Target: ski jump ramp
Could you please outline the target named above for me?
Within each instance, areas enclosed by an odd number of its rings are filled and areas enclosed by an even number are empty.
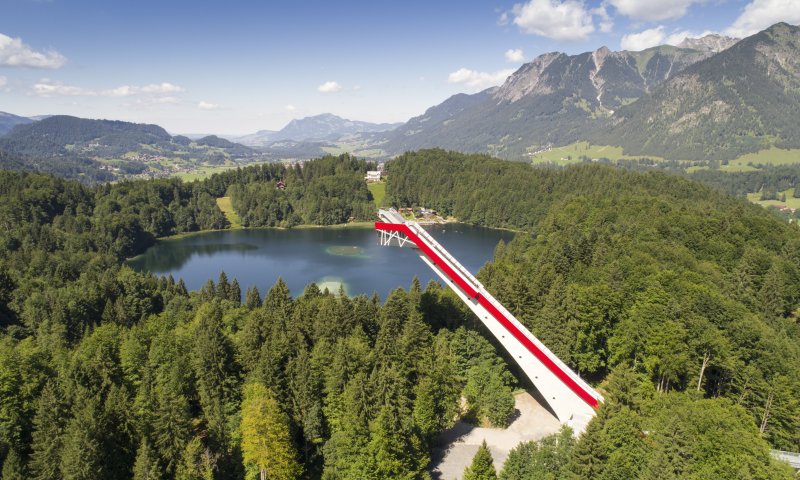
[[[576,374],[543,344],[482,286],[480,282],[416,222],[405,220],[395,209],[380,209],[379,214],[380,222],[375,222],[375,229],[379,232],[381,245],[404,245],[409,242],[418,247],[420,257],[461,299],[478,317],[505,349],[515,360],[546,401],[561,423],[570,425],[578,436],[595,414],[596,409],[603,400],[602,396]]]

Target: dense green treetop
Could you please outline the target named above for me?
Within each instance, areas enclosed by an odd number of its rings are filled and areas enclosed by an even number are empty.
[[[797,395],[800,391],[800,333],[796,323],[800,289],[800,236],[796,225],[787,225],[759,207],[682,178],[659,173],[644,174],[595,165],[584,165],[559,171],[532,169],[528,166],[495,160],[482,156],[431,150],[406,154],[390,164],[387,194],[397,206],[422,205],[470,222],[527,230],[508,245],[498,245],[494,261],[483,269],[479,276],[490,291],[559,357],[587,378],[600,381],[615,367],[629,364],[648,377],[659,392],[693,390],[710,397],[723,396],[746,408],[754,422],[773,445],[790,450],[800,450]]]
[[[140,251],[160,236],[224,223],[213,200],[227,191],[266,188],[281,195],[305,222],[313,212],[320,224],[353,215],[370,200],[353,181],[366,165],[347,156],[326,158],[302,168],[275,166],[244,168],[189,185],[176,181],[129,182],[92,188],[41,174],[0,172],[0,458],[3,474],[13,478],[150,478],[155,470],[160,478],[253,478],[261,470],[248,429],[257,419],[273,426],[283,465],[300,465],[306,478],[425,478],[434,438],[462,414],[500,425],[508,423],[512,389],[520,386],[476,320],[453,294],[434,283],[393,292],[385,299],[326,294],[312,284],[299,295],[279,280],[268,292],[249,291],[242,304],[241,285],[222,274],[198,292],[187,292],[183,281],[136,272],[120,264],[123,257]],[[497,246],[494,260],[479,273],[486,286],[560,357],[601,389],[607,401],[575,444],[560,437],[519,448],[510,467],[565,478],[789,478],[790,472],[769,458],[768,447],[799,450],[800,336],[797,326],[800,243],[797,228],[752,205],[686,179],[592,165],[554,171],[434,150],[407,154],[389,164],[388,194],[396,206],[423,205],[471,222],[520,230],[514,241]],[[281,203],[268,198],[238,212],[249,215]],[[271,397],[251,416],[242,407]],[[317,209],[310,195],[328,200],[329,209]],[[262,384],[267,396],[244,389],[245,385]],[[286,190],[276,190],[277,179],[285,179]]]

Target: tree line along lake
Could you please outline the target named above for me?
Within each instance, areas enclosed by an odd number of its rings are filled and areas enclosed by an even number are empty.
[[[294,295],[300,295],[307,284],[314,282],[322,289],[338,291],[341,284],[348,295],[377,293],[383,299],[395,288],[408,287],[415,276],[425,285],[430,280],[439,278],[418,258],[417,250],[409,247],[383,247],[378,244],[377,235],[373,229],[361,226],[282,229],[271,228],[206,232],[160,241],[144,253],[128,262],[134,269],[160,275],[172,275],[176,280],[182,278],[190,290],[200,289],[208,279],[216,279],[223,270],[230,279],[237,278],[243,290],[254,285],[263,293],[282,277]],[[425,227],[446,249],[474,274],[490,259],[499,241],[509,242],[514,236],[514,232],[455,223]]]

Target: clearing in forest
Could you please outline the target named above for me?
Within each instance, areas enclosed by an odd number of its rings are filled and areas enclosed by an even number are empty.
[[[216,201],[218,207],[223,213],[229,222],[231,229],[241,229],[242,226],[239,215],[236,213],[232,206],[231,199],[230,197],[220,197],[216,199]]]
[[[377,207],[383,206],[383,202],[385,195],[386,189],[386,185],[384,181],[379,183],[371,183],[367,184],[368,188],[372,195],[375,203]]]

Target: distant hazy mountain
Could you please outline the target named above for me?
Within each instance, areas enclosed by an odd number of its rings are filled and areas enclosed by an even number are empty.
[[[734,158],[740,154],[774,146],[800,149],[800,27],[779,23],[762,32],[742,40],[726,50],[693,65],[674,76],[649,95],[630,105],[620,109],[614,117],[614,126],[600,138],[601,142],[624,146],[625,153],[655,155],[678,159]]]
[[[238,137],[234,140],[244,145],[264,147],[275,141],[286,140],[292,140],[300,142],[317,141],[326,141],[335,140],[345,135],[360,133],[379,132],[388,131],[402,124],[383,123],[379,124],[345,119],[333,114],[326,113],[290,121],[284,128],[279,131],[262,130],[254,134]]]
[[[741,39],[715,34],[710,34],[700,38],[686,38],[676,46],[683,48],[716,53],[720,52],[729,48]]]
[[[35,171],[51,173],[66,178],[77,179],[89,183],[110,181],[116,179],[116,175],[104,169],[102,163],[89,158],[69,157],[39,157],[25,156],[0,150],[0,169],[7,170]]]
[[[247,146],[256,147],[265,146],[273,140],[275,135],[278,132],[271,130],[260,130],[253,134],[246,135],[234,138],[237,142]]]
[[[211,135],[195,141],[183,136],[172,137],[161,126],[118,121],[85,119],[68,116],[58,115],[46,118],[37,122],[17,125],[6,135],[0,138],[0,150],[21,155],[39,158],[56,157],[123,159],[141,162],[158,156],[199,160],[212,163],[221,162],[228,158],[244,157],[256,154],[252,149]]]
[[[573,56],[556,52],[544,54],[521,67],[507,79],[502,86],[472,95],[455,95],[398,128],[384,135],[385,142],[381,147],[390,154],[426,147],[440,147],[462,151],[485,152],[504,157],[518,157],[539,145],[569,143],[585,137],[603,126],[616,109],[633,102],[688,66],[709,57],[713,52],[667,46],[661,46],[638,52],[612,52],[607,47]]]
[[[0,136],[4,135],[11,130],[14,126],[22,124],[32,123],[35,120],[25,117],[23,117],[4,112],[0,112]]]

